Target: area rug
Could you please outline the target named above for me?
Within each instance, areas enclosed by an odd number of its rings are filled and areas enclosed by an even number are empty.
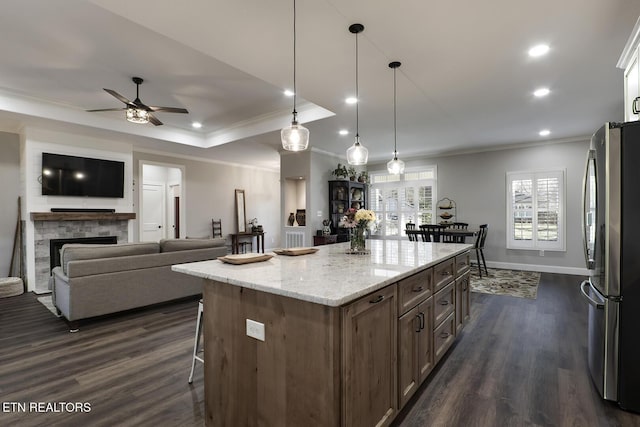
[[[471,273],[471,288],[473,292],[483,293],[497,295],[504,295],[523,298],[536,299],[538,286],[540,278],[540,272],[498,269],[488,269],[488,276],[483,273],[482,278],[478,277],[478,268],[472,268]]]
[[[52,296],[50,295],[46,295],[48,296],[39,297],[38,296],[37,301],[44,305],[53,315],[57,317],[61,317],[62,316],[58,315],[55,307],[52,301]]]

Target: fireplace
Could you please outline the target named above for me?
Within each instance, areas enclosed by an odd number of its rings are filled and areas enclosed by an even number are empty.
[[[59,239],[50,239],[50,268],[51,272],[56,266],[61,266],[60,255],[60,250],[64,244],[74,243],[89,244],[117,244],[117,236],[99,236],[97,237],[71,238]]]
[[[135,213],[89,212],[31,212],[30,216],[33,224],[33,254],[27,257],[27,278],[28,288],[38,294],[46,293],[51,291],[51,269],[59,264],[59,249],[65,243],[76,242],[87,243],[86,237],[90,239],[108,237],[110,243],[120,242],[125,243],[130,241],[129,236],[130,221],[135,219]],[[53,247],[50,242],[52,239],[61,242],[57,247]],[[28,226],[24,226],[26,231],[28,234]],[[95,243],[104,243],[103,239]],[[27,248],[30,242],[26,242]],[[50,260],[55,257],[55,261]]]

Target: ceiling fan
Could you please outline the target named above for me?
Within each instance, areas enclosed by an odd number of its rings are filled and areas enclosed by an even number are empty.
[[[106,109],[86,110],[90,112],[117,111],[126,111],[126,116],[127,120],[136,123],[146,123],[150,122],[156,126],[164,124],[153,115],[154,112],[183,113],[185,114],[189,112],[183,108],[152,106],[148,106],[141,102],[139,98],[139,86],[143,83],[143,79],[139,77],[133,77],[132,79],[136,86],[136,97],[134,101],[131,101],[113,90],[104,88],[105,91],[125,104],[127,106],[123,108],[110,108]]]

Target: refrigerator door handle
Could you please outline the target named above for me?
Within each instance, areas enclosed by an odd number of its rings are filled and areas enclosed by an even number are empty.
[[[596,255],[590,253],[589,243],[589,236],[587,236],[587,226],[591,225],[587,217],[587,193],[589,189],[590,167],[595,161],[596,152],[592,149],[590,149],[587,154],[587,158],[583,180],[582,203],[582,216],[581,221],[582,229],[583,247],[586,265],[588,269],[595,269],[595,260],[592,258]],[[591,218],[592,223],[596,218]]]
[[[584,298],[586,298],[589,303],[597,309],[604,309],[604,303],[595,300],[589,296],[589,291],[584,289],[587,288],[592,287],[592,286],[589,280],[585,280],[581,282],[580,286],[581,292]]]

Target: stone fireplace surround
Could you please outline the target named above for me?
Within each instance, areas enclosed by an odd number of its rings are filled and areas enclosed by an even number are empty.
[[[50,240],[55,239],[64,239],[111,236],[115,236],[118,243],[128,243],[128,221],[136,218],[134,213],[76,212],[32,212],[31,217],[34,227],[35,277],[35,284],[33,288],[36,293],[45,293],[50,291]]]

